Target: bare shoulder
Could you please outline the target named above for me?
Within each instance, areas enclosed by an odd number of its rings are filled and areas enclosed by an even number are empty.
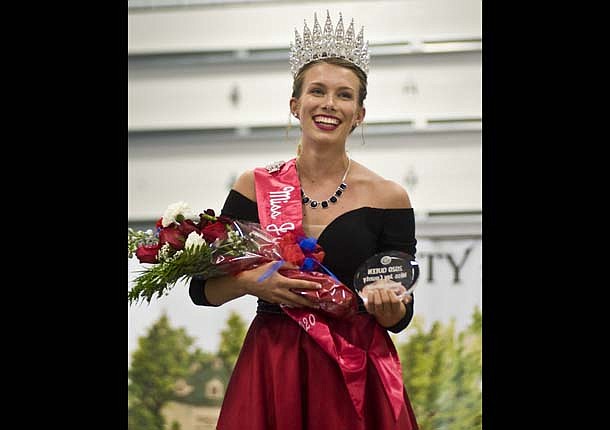
[[[378,192],[381,201],[379,206],[387,209],[400,208],[410,208],[412,207],[409,196],[405,188],[393,181],[385,179],[383,179],[376,185],[379,187]]]
[[[249,170],[242,173],[237,179],[231,188],[240,193],[252,201],[256,201],[256,195],[254,174],[254,170]]]
[[[385,209],[404,208],[412,208],[409,196],[405,188],[399,184],[391,180],[386,179],[363,165],[358,163],[357,172],[358,182],[364,185],[364,189],[366,189],[367,197],[371,206]]]

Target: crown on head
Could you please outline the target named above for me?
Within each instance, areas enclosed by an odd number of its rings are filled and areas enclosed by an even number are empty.
[[[303,40],[295,28],[295,43],[290,42],[290,50],[289,63],[294,78],[303,66],[313,61],[330,57],[342,58],[352,63],[361,69],[367,76],[369,67],[370,55],[368,43],[363,40],[363,26],[355,38],[353,18],[347,30],[344,35],[343,21],[341,13],[335,30],[333,31],[330,15],[328,11],[323,33],[315,13],[314,14],[314,21],[313,34],[309,29],[304,19]]]

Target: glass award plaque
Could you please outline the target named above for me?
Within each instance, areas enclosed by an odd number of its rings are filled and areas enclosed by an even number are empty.
[[[356,291],[366,303],[366,292],[372,289],[387,289],[391,290],[402,300],[414,290],[419,274],[419,267],[417,262],[414,257],[409,254],[398,251],[389,251],[376,254],[368,259],[359,267],[354,276],[354,280],[353,284]]]

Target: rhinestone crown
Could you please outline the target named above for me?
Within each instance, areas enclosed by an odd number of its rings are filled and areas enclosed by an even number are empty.
[[[359,67],[368,76],[370,56],[368,41],[364,42],[363,37],[363,26],[355,39],[354,36],[354,19],[350,24],[346,33],[344,33],[342,16],[339,12],[339,20],[334,31],[328,10],[323,33],[315,13],[314,14],[314,21],[313,34],[309,29],[304,19],[303,40],[295,28],[295,43],[290,42],[290,50],[289,63],[294,78],[303,66],[315,60],[334,57],[343,58]]]

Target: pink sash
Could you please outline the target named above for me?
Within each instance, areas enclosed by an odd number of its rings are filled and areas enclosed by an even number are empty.
[[[398,419],[401,409],[405,405],[401,367],[397,355],[387,348],[381,327],[376,324],[368,351],[352,344],[333,329],[335,320],[311,309],[282,307],[282,310],[301,326],[332,359],[339,365],[351,399],[359,417],[363,418],[364,397],[366,382],[366,370],[367,360],[371,360],[378,372],[394,414],[394,420]],[[271,166],[254,170],[258,211],[261,226],[269,232],[278,236],[291,230],[299,236],[305,236],[302,226],[302,206],[299,181],[294,158],[285,163],[277,163]]]

